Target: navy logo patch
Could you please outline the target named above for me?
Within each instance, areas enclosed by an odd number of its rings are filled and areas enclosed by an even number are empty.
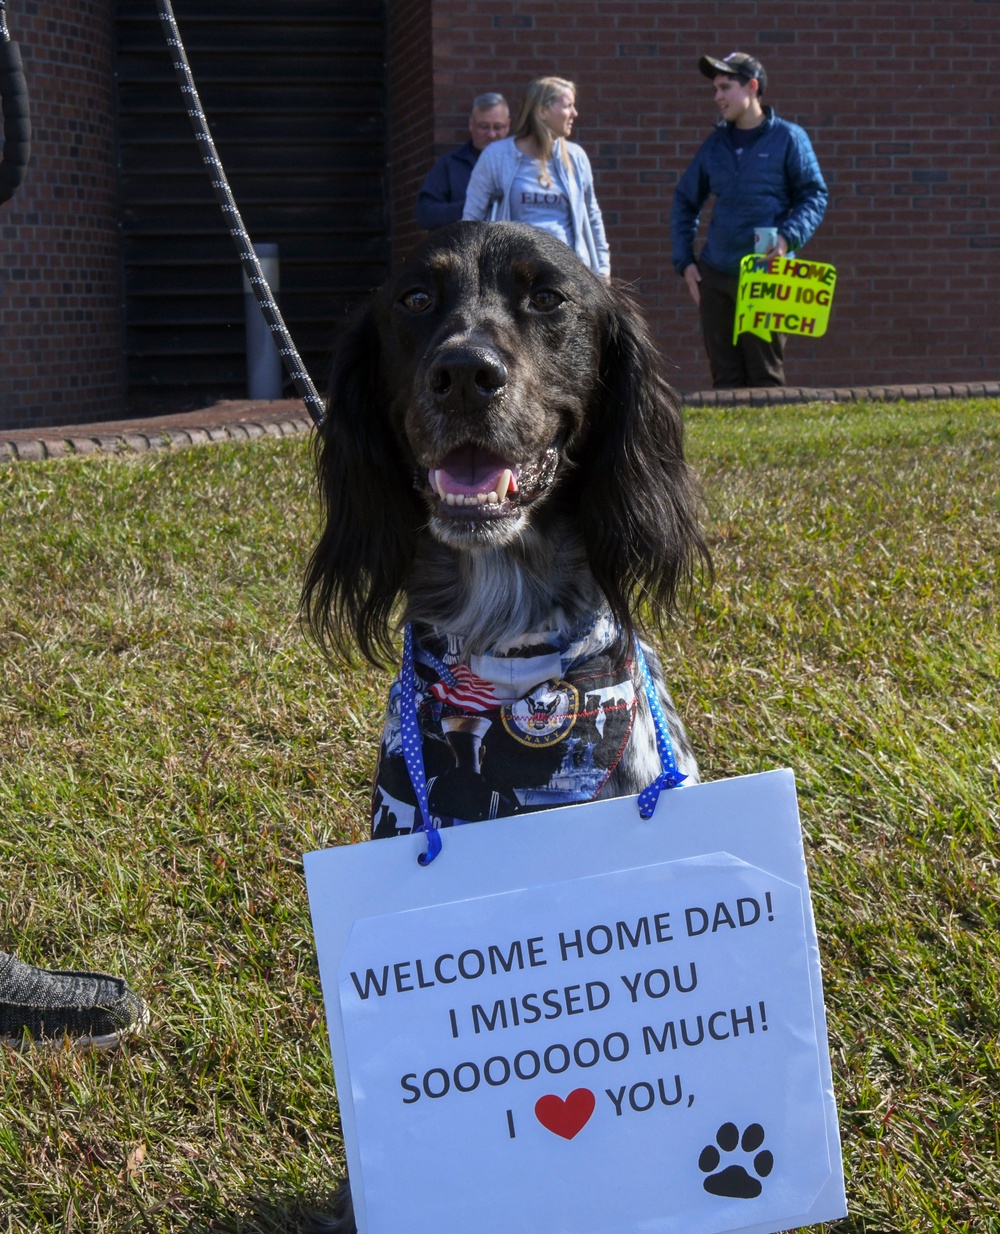
[[[501,721],[506,732],[516,741],[528,747],[547,747],[562,741],[572,730],[578,717],[580,703],[578,690],[570,682],[550,680],[537,686],[522,698],[501,708]]]

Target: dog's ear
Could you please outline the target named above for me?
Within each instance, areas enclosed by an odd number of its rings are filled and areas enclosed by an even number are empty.
[[[698,483],[683,455],[683,425],[678,399],[660,372],[658,355],[640,311],[626,291],[616,286],[608,289],[609,308],[603,324],[599,378],[591,421],[594,431],[588,433],[579,458],[583,482],[581,518],[590,567],[625,635],[632,636],[640,606],[648,606],[654,624],[675,609],[681,587],[691,581],[699,561],[710,569],[710,557],[700,529],[701,499]]]
[[[410,473],[392,432],[387,413],[388,401],[380,379],[383,362],[376,309],[371,305],[350,323],[337,342],[332,367],[326,418],[316,440],[316,468],[324,519],[322,534],[308,565],[301,601],[310,626],[324,646],[347,655],[352,639],[373,664],[392,657],[390,618],[404,582],[407,565],[412,559],[414,531],[421,516]]]

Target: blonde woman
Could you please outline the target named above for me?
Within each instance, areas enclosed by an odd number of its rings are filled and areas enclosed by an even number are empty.
[[[462,219],[523,222],[543,229],[563,240],[594,273],[607,280],[610,276],[610,258],[601,212],[595,196],[592,169],[584,150],[568,140],[577,114],[575,84],[557,77],[539,77],[527,89],[512,136],[492,144],[482,152],[470,179]]]

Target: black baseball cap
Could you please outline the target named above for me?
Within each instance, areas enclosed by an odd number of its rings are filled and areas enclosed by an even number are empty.
[[[710,80],[721,74],[737,77],[744,84],[755,78],[758,82],[762,93],[766,84],[766,73],[760,61],[747,53],[736,51],[720,59],[708,56],[702,56],[698,63],[699,71]]]

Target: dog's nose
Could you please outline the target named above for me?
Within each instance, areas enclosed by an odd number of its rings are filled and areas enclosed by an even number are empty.
[[[438,402],[456,405],[484,405],[504,389],[508,381],[507,368],[496,353],[487,348],[456,347],[443,350],[428,369],[427,378],[428,388]]]

